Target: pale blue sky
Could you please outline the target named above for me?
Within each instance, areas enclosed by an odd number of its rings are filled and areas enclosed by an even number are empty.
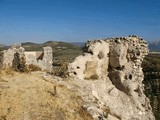
[[[149,41],[156,40],[160,40],[160,0],[0,0],[0,43],[9,45],[10,44],[24,42],[28,41],[35,42],[44,42],[50,40],[62,41],[73,42],[82,42],[91,39],[102,38],[106,37],[119,36],[127,36],[131,34],[136,34],[140,36]]]

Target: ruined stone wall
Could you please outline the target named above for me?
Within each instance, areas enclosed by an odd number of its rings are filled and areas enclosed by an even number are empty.
[[[2,68],[9,68],[14,66],[14,60],[13,62],[16,53],[18,53],[20,57],[23,56],[24,52],[24,48],[22,47],[18,47],[17,49],[17,46],[13,46],[7,50],[2,51],[1,58],[1,64]]]
[[[2,52],[1,59],[1,64],[2,68],[10,68],[12,67],[17,70],[21,65],[21,67],[25,65],[30,65],[32,64],[39,67],[43,70],[48,71],[46,72],[51,72],[52,70],[52,56],[53,58],[52,52],[52,48],[48,46],[43,48],[43,52],[39,53],[41,52],[25,52],[24,48],[20,46],[14,46],[8,49],[9,50],[5,50]],[[21,64],[23,63],[24,65]]]
[[[34,64],[32,65],[37,65],[37,61],[38,55],[37,57],[36,52],[27,52],[29,51],[25,52],[26,62],[27,65]]]
[[[134,36],[115,38],[110,38],[98,40],[88,41],[85,47],[85,51],[82,56],[77,57],[73,63],[70,63],[68,67],[69,75],[77,80],[85,82],[83,81],[87,80],[93,86],[87,86],[93,90],[92,95],[98,99],[96,102],[99,107],[91,105],[87,106],[86,108],[93,118],[98,119],[101,115],[104,119],[106,118],[98,111],[103,111],[104,114],[103,109],[109,109],[110,112],[108,112],[110,119],[107,120],[117,119],[122,120],[155,120],[150,106],[149,99],[144,95],[143,90],[144,92],[144,87],[142,83],[144,77],[141,65],[143,60],[144,56],[148,54],[148,46],[146,42],[141,38],[137,36],[133,35]],[[90,99],[86,98],[85,100],[87,101]]]
[[[43,55],[42,59],[38,59],[38,66],[40,66],[40,68],[44,69],[42,70],[47,70],[48,72],[52,72],[53,67],[52,66],[53,61],[51,60],[53,59],[52,48],[50,47],[43,47],[43,51],[44,49],[43,54]]]
[[[141,65],[143,58],[147,53],[148,55],[148,50],[147,45],[145,41],[138,37],[125,37],[121,38],[110,38],[92,41],[88,41],[85,47],[86,51],[83,54],[83,55],[77,57],[74,62],[69,65],[69,75],[80,79],[89,79],[93,75],[97,75],[99,79],[100,78],[104,78],[108,77],[108,76],[113,69],[117,69],[115,70],[122,69],[130,69],[129,66],[135,67],[141,69]]]
[[[31,64],[35,65],[39,67],[43,70],[46,70],[48,72],[52,72],[52,67],[53,69],[52,65],[53,61],[51,60],[53,59],[52,48],[49,46],[45,47],[43,47],[43,52],[25,52],[26,59],[26,63],[27,65]]]

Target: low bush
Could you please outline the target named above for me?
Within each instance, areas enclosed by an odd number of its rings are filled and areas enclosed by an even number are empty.
[[[29,65],[28,66],[28,70],[31,71],[41,71],[41,68],[35,65],[31,64]]]
[[[68,64],[69,64],[68,60],[64,59],[62,59],[55,64],[57,65],[52,67],[54,67],[53,72],[54,70],[54,75],[59,76],[64,78],[68,77]]]

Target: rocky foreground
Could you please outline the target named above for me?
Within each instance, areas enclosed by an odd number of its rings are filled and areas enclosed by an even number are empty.
[[[0,74],[0,119],[5,120],[93,120],[91,119],[98,120],[155,120],[150,105],[149,99],[143,93],[144,89],[144,85],[142,84],[143,78],[143,74],[141,65],[143,60],[144,56],[148,54],[148,48],[147,44],[143,39],[136,36],[130,36],[128,37],[114,38],[104,39],[92,41],[87,42],[83,55],[76,58],[74,62],[69,64],[68,68],[69,78],[64,79],[47,74],[45,72],[23,73],[18,73],[8,70],[2,70]]]

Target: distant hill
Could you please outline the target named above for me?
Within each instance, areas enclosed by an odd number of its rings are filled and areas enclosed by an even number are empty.
[[[54,61],[60,60],[62,59],[66,59],[70,61],[73,61],[78,55],[82,54],[82,47],[86,44],[83,42],[74,42],[68,43],[68,42],[52,41],[48,41],[44,43],[40,43],[26,42],[21,44],[22,46],[23,47],[24,47],[26,51],[42,51],[44,46],[51,46],[53,50],[53,57]],[[149,46],[150,53],[151,52],[160,52],[160,41],[156,42],[148,42]],[[9,48],[9,46],[7,46],[0,44],[0,51],[4,50]]]
[[[26,51],[38,51],[42,50],[43,47],[47,46],[51,46],[53,49],[53,51],[59,49],[57,50],[62,49],[68,49],[66,48],[70,49],[73,48],[71,49],[80,48],[75,45],[71,43],[63,42],[52,41],[48,41],[44,43],[39,44],[41,43],[36,43],[28,42],[20,44],[23,46],[21,47],[24,47]]]
[[[85,46],[85,42],[71,42],[71,44],[81,47],[84,47]]]
[[[160,41],[154,41],[156,42],[151,41],[153,42],[148,42],[149,46],[149,50],[152,52],[160,52]]]
[[[21,44],[24,46],[31,45],[40,45],[37,43],[30,42],[26,42]]]
[[[149,51],[152,52],[160,52],[160,41],[150,41],[152,42],[148,42]],[[85,42],[71,42],[71,44],[81,47],[84,47],[85,46]]]
[[[48,41],[44,43],[39,44],[41,43],[38,43],[28,42],[22,43],[22,46],[26,49],[24,50],[31,51],[38,51],[43,50],[41,49],[45,46],[51,46],[55,52],[56,51],[60,49],[60,48],[63,49],[67,48],[72,49],[79,49],[84,46],[85,46],[85,42],[64,42],[52,41]],[[149,46],[150,53],[151,52],[160,52],[160,41],[151,41],[153,42],[148,42]],[[3,49],[7,49],[10,47],[8,46],[7,46],[0,44],[0,51],[5,50]]]
[[[81,47],[75,45],[70,43],[64,42],[51,41],[47,41],[47,42],[41,44],[29,42],[24,43],[20,44],[23,46],[21,47],[24,47],[26,51],[42,51],[43,49],[43,47],[47,46],[51,46],[53,50],[53,60],[55,61],[59,60],[64,59],[71,61],[73,61],[75,57],[77,57],[80,53],[81,55],[82,51]]]
[[[0,48],[6,47],[5,46],[5,45],[0,44]]]
[[[78,46],[74,44],[65,42],[53,41],[48,41],[44,43],[37,43],[29,42],[21,43],[22,47],[24,47],[26,51],[42,51],[43,49],[43,47],[47,46],[51,46],[53,50],[53,60],[56,61],[64,59],[71,61],[73,61],[75,58],[76,57],[82,53],[82,51],[81,47]],[[1,45],[0,43],[0,51],[4,50],[9,48],[9,46]]]
[[[2,44],[0,44],[0,51],[5,50],[9,48],[9,46],[6,46]]]
[[[148,42],[148,45],[150,52],[160,52],[160,41],[154,41],[156,42],[151,41],[153,42]],[[71,42],[71,44],[81,47],[84,47],[85,46],[85,42]]]
[[[160,41],[154,41],[156,42],[151,41],[153,42],[148,42],[148,45],[150,52],[160,52]],[[85,42],[72,42],[71,44],[81,47],[85,46]]]

